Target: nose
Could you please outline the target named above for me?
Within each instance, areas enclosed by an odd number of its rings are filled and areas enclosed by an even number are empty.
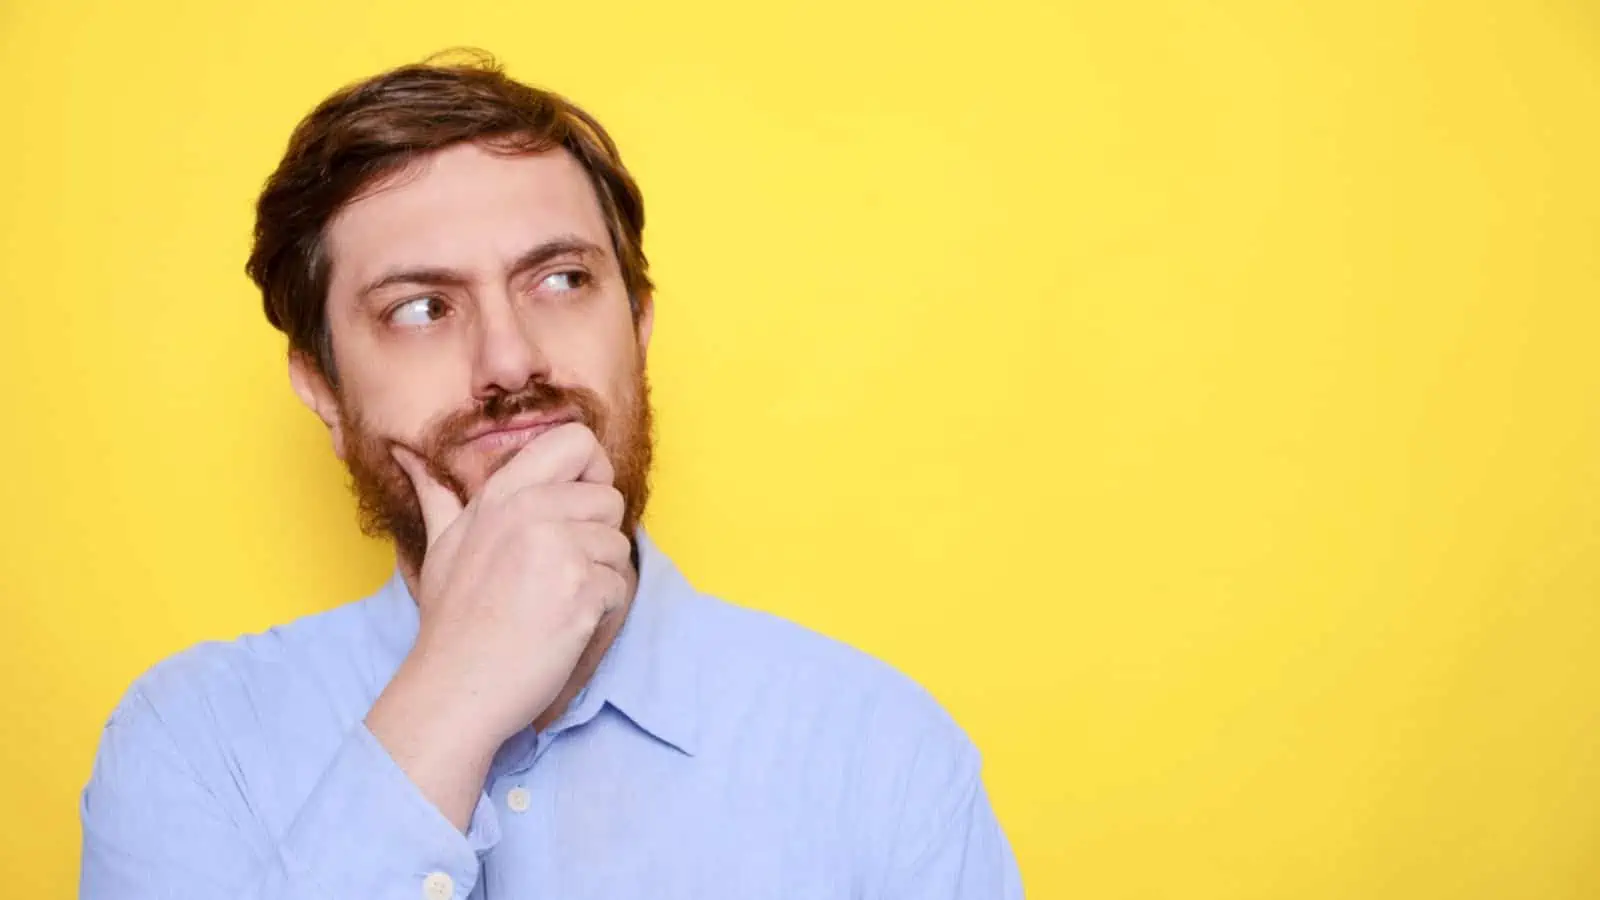
[[[541,352],[530,324],[517,314],[509,298],[488,298],[479,305],[474,372],[474,395],[481,400],[502,393],[515,392],[525,387],[533,378],[549,376],[547,361]]]

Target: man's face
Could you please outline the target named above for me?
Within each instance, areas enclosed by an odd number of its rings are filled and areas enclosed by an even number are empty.
[[[299,355],[290,366],[298,394],[328,423],[337,453],[347,463],[368,530],[393,536],[403,563],[419,567],[427,541],[414,491],[389,452],[394,443],[412,450],[466,502],[524,445],[557,423],[577,419],[595,431],[611,458],[628,508],[624,525],[631,532],[643,511],[650,454],[650,414],[643,361],[653,319],[650,298],[642,296],[636,321],[601,210],[587,174],[565,150],[513,157],[467,143],[438,152],[364,192],[335,215],[324,236],[331,264],[327,305],[338,384],[335,390]]]

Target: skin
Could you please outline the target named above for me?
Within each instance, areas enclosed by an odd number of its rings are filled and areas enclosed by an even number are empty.
[[[367,715],[366,725],[418,787],[458,828],[466,829],[496,749],[530,723],[541,729],[556,718],[591,675],[625,618],[638,582],[611,456],[592,430],[558,410],[515,420],[511,429],[452,444],[443,455],[426,455],[439,422],[497,395],[513,394],[535,381],[587,389],[613,414],[642,383],[644,359],[653,323],[653,305],[646,295],[633,313],[597,199],[583,169],[563,151],[508,157],[472,143],[438,152],[358,196],[335,216],[324,234],[332,263],[327,309],[340,384],[332,387],[307,357],[292,353],[289,372],[297,394],[327,425],[336,455],[345,460],[358,441],[381,440],[416,493],[427,532],[427,551],[420,566],[402,556],[400,568],[420,609],[418,641]]]

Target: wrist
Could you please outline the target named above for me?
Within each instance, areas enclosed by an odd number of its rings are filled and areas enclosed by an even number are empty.
[[[453,693],[414,668],[404,664],[366,715],[365,726],[398,766],[428,800],[460,830],[467,831],[500,739],[483,727],[482,718],[462,709],[461,696]]]
[[[493,719],[475,708],[473,692],[453,689],[449,682],[408,659],[376,700],[366,716],[367,727],[404,767],[406,761],[430,770],[456,770],[464,772],[486,772],[498,748],[506,736],[489,726]]]

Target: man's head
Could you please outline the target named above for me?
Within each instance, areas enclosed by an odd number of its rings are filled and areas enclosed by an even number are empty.
[[[593,429],[611,457],[627,507],[623,526],[631,532],[645,508],[651,447],[651,421],[644,361],[653,319],[652,289],[642,248],[643,200],[609,137],[595,120],[563,98],[510,80],[490,60],[476,59],[467,64],[406,66],[369,79],[330,96],[300,123],[258,202],[255,244],[246,270],[262,291],[267,318],[289,337],[291,377],[297,394],[329,427],[335,451],[349,468],[366,531],[392,536],[404,565],[419,567],[427,540],[415,492],[389,451],[397,444],[414,452],[465,501],[546,423],[578,419]]]

